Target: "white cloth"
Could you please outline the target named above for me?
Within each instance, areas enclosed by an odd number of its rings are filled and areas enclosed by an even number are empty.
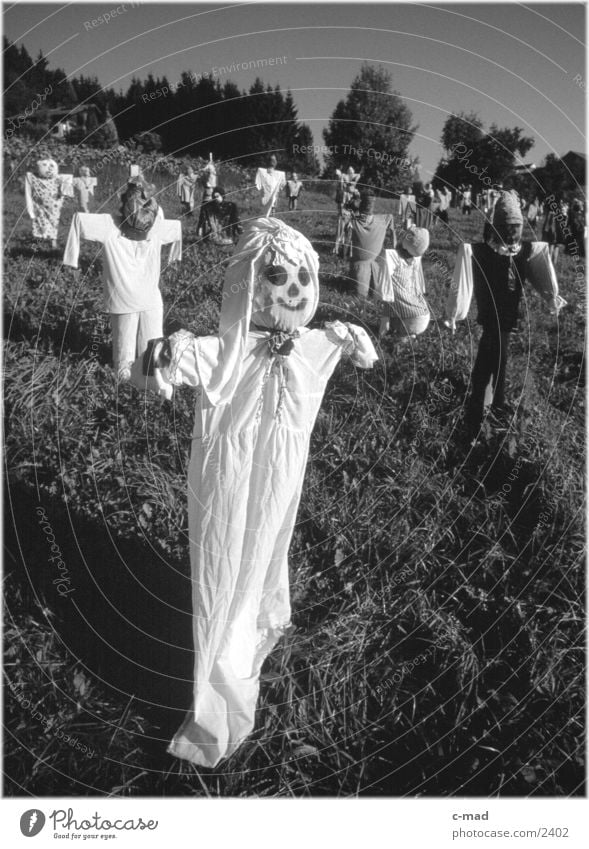
[[[258,168],[255,180],[255,186],[261,194],[261,202],[262,206],[261,215],[266,216],[272,211],[277,202],[279,192],[286,185],[286,177],[285,172],[263,168]]]
[[[473,294],[472,248],[471,244],[463,243],[459,248],[455,265],[453,279],[448,296],[445,310],[447,319],[452,322],[466,319],[469,311]],[[558,283],[554,267],[550,258],[549,247],[546,242],[531,242],[532,248],[529,259],[526,277],[532,286],[551,308],[557,311],[567,303],[559,294]]]
[[[309,296],[315,298],[315,309],[319,298],[318,275],[318,257],[307,238],[277,218],[259,218],[248,223],[236,247],[226,272],[222,296],[222,306],[219,326],[220,350],[211,359],[208,348],[200,349],[200,343],[197,339],[197,349],[199,353],[199,370],[206,395],[212,404],[228,403],[239,380],[249,331],[253,305],[253,297],[258,261],[270,247],[282,263],[304,264],[312,279]]]
[[[397,305],[391,314],[401,318],[410,318],[429,314],[429,308],[425,299],[425,281],[423,273],[421,257],[415,257],[408,261],[401,257],[395,249],[390,249],[382,252],[378,259],[378,272],[375,284],[375,296],[383,302]]]
[[[158,209],[158,214],[146,240],[134,241],[124,237],[110,215],[76,213],[73,218],[63,259],[65,265],[77,267],[81,239],[103,243],[103,266],[104,310],[110,313],[132,313],[156,309],[161,303],[159,284],[161,265],[161,246],[171,244],[169,262],[182,259],[182,234],[180,221],[163,219]]]
[[[195,207],[194,199],[197,176],[190,177],[184,174],[179,174],[177,182],[177,195],[181,201],[181,202],[189,204],[191,210]]]
[[[188,510],[193,593],[193,619],[195,658],[193,707],[169,746],[170,754],[210,768],[233,753],[253,728],[261,665],[291,620],[287,556],[299,504],[311,433],[329,378],[344,353],[360,368],[370,368],[378,356],[363,328],[335,322],[323,330],[302,329],[288,358],[272,357],[267,342],[270,332],[254,331],[247,334],[240,376],[229,403],[213,406],[201,391],[197,398],[188,485]],[[211,362],[221,354],[219,337],[196,338],[184,331],[171,337],[172,365],[161,371],[164,383],[201,385],[200,360],[204,357]],[[134,381],[139,368],[139,360],[133,367]]]
[[[452,197],[451,191],[446,188],[443,190],[436,190],[436,198],[438,202],[439,206],[439,211],[445,211],[449,208]]]
[[[163,337],[163,302],[158,307],[151,310],[126,314],[111,314],[110,318],[112,333],[112,356],[115,372],[123,364],[130,364],[146,350],[149,340]]]
[[[90,197],[94,197],[94,190],[97,184],[97,177],[77,177],[73,179],[73,190],[78,202],[79,210],[83,212],[89,212],[89,205]]]

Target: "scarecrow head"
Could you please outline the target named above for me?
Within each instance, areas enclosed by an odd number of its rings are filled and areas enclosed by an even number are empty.
[[[234,253],[226,275],[221,318],[221,331],[229,318],[231,323],[243,320],[245,333],[251,327],[267,330],[292,333],[309,323],[317,308],[319,298],[318,257],[309,241],[299,232],[280,221],[272,218],[260,218],[251,222],[241,237]]]
[[[220,186],[216,186],[213,191],[212,200],[216,206],[220,206],[223,203],[225,195],[225,190]]]
[[[316,255],[307,239],[292,228],[281,225],[276,230],[256,263],[252,306],[251,323],[257,327],[274,331],[293,332],[309,323],[317,308],[319,295],[318,266]]]
[[[56,177],[58,174],[58,164],[52,159],[44,159],[37,161],[36,165],[39,178],[46,179]]]
[[[134,241],[142,241],[147,239],[150,230],[155,222],[158,211],[158,204],[154,197],[156,190],[155,186],[146,182],[142,177],[135,177],[128,181],[125,193],[122,195],[121,220],[120,230],[124,236]]]
[[[495,204],[492,225],[486,240],[508,253],[517,253],[520,247],[523,225],[523,219],[518,194],[512,191],[503,191]]]
[[[415,227],[406,230],[401,233],[399,237],[399,252],[407,259],[411,259],[417,257],[421,257],[428,249],[430,240],[429,231],[425,228],[419,228]]]

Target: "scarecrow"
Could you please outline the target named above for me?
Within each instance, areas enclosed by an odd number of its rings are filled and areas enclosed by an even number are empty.
[[[129,181],[122,197],[120,219],[117,224],[109,214],[74,213],[63,259],[63,264],[77,269],[81,240],[102,243],[104,310],[110,314],[113,342],[113,365],[118,381],[124,382],[130,379],[130,368],[137,355],[144,352],[149,340],[163,334],[163,302],[159,285],[161,269],[161,247],[167,244],[171,245],[169,262],[181,259],[182,249],[181,225],[179,221],[164,219],[162,211],[155,199],[155,187],[139,176]]]
[[[32,233],[35,238],[49,240],[53,249],[57,247],[57,237],[64,197],[72,196],[71,184],[72,180],[71,175],[60,175],[57,163],[51,159],[43,159],[36,162],[37,173],[27,172],[25,178],[25,199],[27,212],[32,221]]]
[[[483,328],[472,376],[471,398],[467,410],[467,423],[472,437],[477,435],[486,407],[491,406],[495,414],[511,413],[505,399],[505,384],[510,336],[517,326],[523,286],[526,279],[555,313],[567,303],[558,295],[558,283],[546,242],[522,242],[523,217],[517,193],[504,191],[495,204],[492,227],[487,225],[483,242],[474,245],[464,244],[460,247],[446,309],[447,323],[454,333],[456,321],[467,318],[473,291],[478,309],[477,323]]]
[[[73,189],[78,211],[86,213],[90,213],[90,198],[94,198],[94,191],[97,185],[97,178],[92,176],[89,166],[81,166],[79,169],[79,176],[73,179]]]
[[[425,296],[425,284],[421,258],[429,246],[429,230],[422,228],[414,227],[399,233],[398,249],[394,250],[385,250],[379,259],[381,272],[378,276],[374,294],[382,303],[379,330],[379,337],[385,336],[392,324],[392,329],[397,339],[414,339],[428,328],[430,317],[430,311]]]
[[[235,751],[253,729],[261,665],[289,624],[291,617],[287,557],[302,489],[311,433],[329,377],[344,354],[359,368],[371,368],[377,356],[367,334],[359,327],[334,321],[322,329],[307,329],[319,302],[318,257],[307,238],[277,219],[260,218],[251,222],[240,239],[225,276],[218,336],[196,337],[184,330],[152,343],[148,352],[134,363],[131,379],[139,389],[152,388],[165,394],[166,386],[185,384],[198,388],[191,457],[188,474],[188,514],[193,593],[193,631],[195,652],[193,706],[168,748],[169,753],[198,765],[212,767]]]

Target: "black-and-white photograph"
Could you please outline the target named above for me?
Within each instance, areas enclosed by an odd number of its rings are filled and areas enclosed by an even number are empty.
[[[75,800],[135,800],[145,834],[156,828],[150,799],[459,799],[440,832],[439,846],[514,838],[576,838],[564,816],[514,820],[509,836],[484,820],[488,799],[585,799],[585,473],[586,7],[578,3],[120,3],[12,3],[3,12],[4,797],[22,802],[10,825],[18,837],[120,837],[115,824],[77,816]]]

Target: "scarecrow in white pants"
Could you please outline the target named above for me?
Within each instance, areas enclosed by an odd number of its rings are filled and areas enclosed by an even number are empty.
[[[122,197],[121,220],[117,225],[110,215],[76,213],[73,218],[63,259],[64,264],[77,268],[81,239],[102,243],[104,308],[110,315],[112,331],[113,366],[119,382],[129,380],[131,366],[136,357],[144,352],[149,340],[163,336],[163,303],[159,286],[162,245],[171,244],[169,262],[180,260],[182,251],[181,222],[174,220],[165,220],[154,197],[155,188],[139,177],[130,180]]]
[[[263,218],[252,221],[239,241],[225,276],[219,332],[216,336],[197,337],[183,330],[160,342],[134,364],[132,381],[140,388],[152,388],[163,393],[183,383],[198,389],[188,483],[188,513],[193,592],[194,684],[192,708],[170,744],[169,753],[202,766],[212,767],[235,751],[253,729],[261,665],[290,622],[288,554],[303,483],[311,433],[328,380],[343,354],[360,368],[370,368],[378,357],[365,331],[355,325],[332,322],[323,329],[307,329],[319,303],[318,258],[307,238],[277,219]]]

